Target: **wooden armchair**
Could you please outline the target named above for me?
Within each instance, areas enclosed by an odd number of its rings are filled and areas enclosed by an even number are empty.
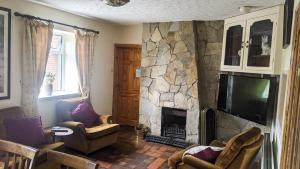
[[[8,141],[2,140],[0,140],[0,168],[6,169],[11,168],[16,169],[14,168],[23,169],[32,169],[34,165],[36,157],[38,153],[38,150],[31,147],[26,146]]]
[[[72,155],[64,153],[63,153],[56,151],[50,150],[45,154],[47,154],[47,158],[46,162],[37,167],[39,168],[37,169],[59,169],[63,168],[82,169],[98,169],[99,166],[100,165],[87,159]]]

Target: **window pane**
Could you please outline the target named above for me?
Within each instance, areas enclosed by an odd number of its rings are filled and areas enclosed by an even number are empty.
[[[51,51],[53,51],[58,52],[63,50],[62,37],[62,35],[53,35],[51,46]]]
[[[45,70],[46,75],[50,73],[56,76],[53,83],[49,82],[50,80],[46,78],[48,76],[45,76],[42,88],[41,89],[40,97],[55,95],[61,95],[73,93],[79,93],[78,77],[75,54],[75,35],[76,34],[57,30],[54,30],[50,51],[46,67],[46,72]],[[54,92],[49,92],[52,88]],[[52,84],[53,89],[52,87],[48,84]]]
[[[227,31],[226,42],[225,59],[224,63],[225,65],[238,66],[240,65],[241,53],[242,43],[243,31],[243,27],[240,25],[236,25],[238,26],[233,26],[228,29]]]
[[[49,73],[51,73],[55,75],[55,79],[53,83],[53,91],[60,91],[62,89],[61,78],[61,61],[62,55],[60,54],[55,54],[54,52],[50,52],[48,59],[47,65],[46,68],[46,74]]]

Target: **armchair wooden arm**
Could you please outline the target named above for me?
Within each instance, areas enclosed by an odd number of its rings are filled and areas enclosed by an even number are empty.
[[[99,115],[99,119],[102,125],[103,124],[112,124],[113,123],[112,120],[112,115],[106,115],[102,114],[104,115]]]

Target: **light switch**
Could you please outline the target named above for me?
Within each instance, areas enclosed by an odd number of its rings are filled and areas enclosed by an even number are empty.
[[[136,77],[141,77],[141,68],[137,68],[136,71]]]

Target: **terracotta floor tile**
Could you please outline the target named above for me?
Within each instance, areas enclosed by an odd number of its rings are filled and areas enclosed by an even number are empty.
[[[158,169],[161,165],[162,167],[162,165],[166,160],[167,159],[157,158],[156,160],[149,165],[147,169]]]
[[[149,142],[144,141],[142,138],[137,137],[136,132],[131,128],[126,128],[122,127],[119,135],[117,143],[111,146],[106,147],[95,152],[89,155],[87,158],[98,162],[100,166],[100,169],[161,169],[168,169],[167,163],[167,159],[175,152],[181,150],[180,148],[173,147],[161,144]],[[67,149],[66,153],[70,153],[79,156],[86,157],[86,156],[75,151]]]

